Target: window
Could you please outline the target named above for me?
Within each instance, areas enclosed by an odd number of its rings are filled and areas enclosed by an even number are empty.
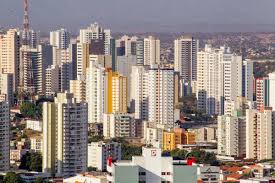
[[[146,175],[146,172],[139,172],[139,175],[144,175],[142,176]]]

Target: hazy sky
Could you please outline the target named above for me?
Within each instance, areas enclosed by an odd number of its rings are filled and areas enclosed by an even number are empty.
[[[147,31],[175,31],[179,32],[186,31],[219,31],[219,26],[226,30],[242,29],[254,31],[259,30],[266,29],[275,31],[275,0],[30,0],[30,16],[32,28],[41,30],[43,32],[55,29],[61,26],[65,27],[72,31],[76,31],[79,27],[84,27],[96,21],[115,31],[130,31],[134,32]],[[23,0],[0,0],[0,27],[14,26],[21,27],[23,11]]]

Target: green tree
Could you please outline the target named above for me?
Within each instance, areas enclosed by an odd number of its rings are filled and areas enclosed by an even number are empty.
[[[31,171],[42,172],[42,157],[40,153],[34,153],[33,155],[32,153],[31,160],[30,169]]]
[[[170,152],[169,151],[165,151],[161,154],[165,156],[170,156],[181,159],[186,159],[186,156],[188,153],[186,150],[178,149],[179,148],[175,149]]]
[[[41,172],[42,170],[42,157],[40,153],[29,153],[29,152],[22,156],[22,157],[20,161],[21,161],[21,163],[19,167],[19,169],[24,169],[30,171],[34,171]]]
[[[45,182],[42,177],[37,177],[35,181],[35,183],[44,183]]]
[[[28,117],[34,117],[35,112],[36,108],[35,104],[34,104],[30,102],[23,102],[21,106],[20,107],[20,111],[23,116]]]
[[[122,159],[125,160],[131,160],[132,158],[132,156],[140,156],[142,153],[142,148],[137,146],[129,145],[122,145]]]
[[[23,102],[20,107],[20,111],[23,116],[26,117],[40,119],[42,118],[42,104],[40,104],[36,105],[30,102]]]
[[[3,183],[22,183],[23,182],[20,177],[20,176],[13,172],[8,172],[4,177]]]
[[[98,142],[104,140],[104,137],[102,136],[90,136],[88,140],[89,143],[94,142]]]
[[[94,167],[91,166],[87,168],[87,170],[88,172],[97,171],[97,169],[98,168]]]
[[[210,164],[211,164],[215,165],[219,163],[217,160],[216,155],[214,153],[208,152],[198,149],[195,149],[191,151],[188,155],[188,157],[193,157],[195,158],[197,163]]]

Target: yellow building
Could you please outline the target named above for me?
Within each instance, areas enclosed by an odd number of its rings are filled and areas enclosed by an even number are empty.
[[[185,133],[186,139],[186,144],[195,144],[196,142],[196,134],[194,132],[190,132],[186,131]]]
[[[171,151],[175,149],[176,149],[175,137],[175,133],[173,132],[163,132],[163,141],[162,143],[163,147],[163,151]]]
[[[108,108],[107,112],[110,113],[114,113],[118,112],[127,113],[127,78],[123,76],[117,72],[112,72],[112,70],[109,70],[108,73]]]
[[[86,84],[84,80],[70,80],[70,93],[73,93],[74,95],[74,99],[75,97],[77,102],[82,102],[86,101]]]
[[[175,143],[176,145],[181,144],[185,144],[186,143],[185,136],[185,130],[181,128],[176,128],[174,129],[175,137]]]

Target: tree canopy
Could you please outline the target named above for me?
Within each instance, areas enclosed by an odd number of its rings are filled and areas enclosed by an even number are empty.
[[[40,153],[29,153],[29,152],[24,155],[23,155],[21,159],[21,163],[19,167],[20,169],[24,169],[29,171],[33,171],[40,172],[42,171],[42,157]]]
[[[189,152],[185,150],[177,149],[174,150],[169,152],[170,151],[165,151],[161,154],[164,156],[171,156],[174,158],[182,159],[186,159],[188,157],[194,157],[197,163],[208,164],[214,165],[218,165],[219,163],[216,158],[216,155],[213,153],[204,151],[204,150],[197,149],[193,149],[193,150]]]
[[[42,117],[42,104],[36,105],[30,102],[23,102],[20,107],[20,111],[23,116],[26,117],[38,119],[41,119]]]
[[[4,177],[3,183],[23,183],[23,182],[20,177],[19,175],[18,175],[14,172],[8,172]]]

